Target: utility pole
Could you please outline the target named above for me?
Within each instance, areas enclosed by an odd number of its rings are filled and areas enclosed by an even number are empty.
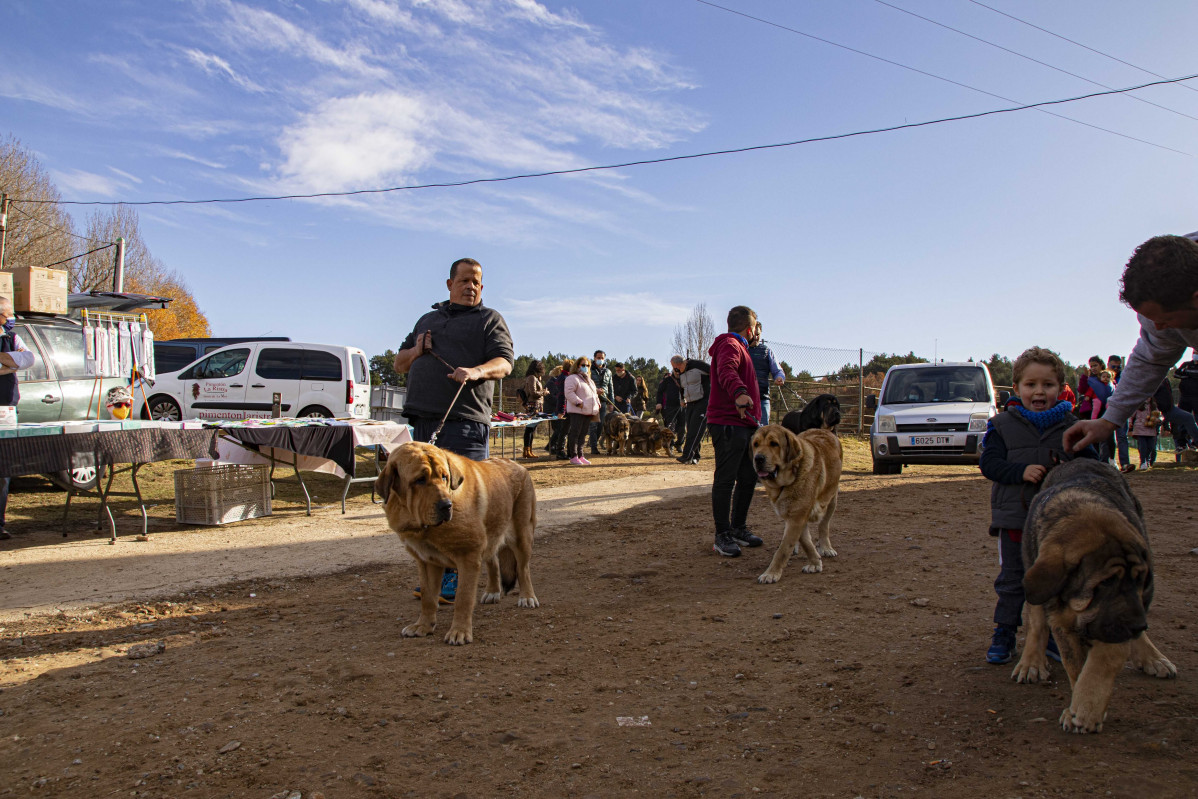
[[[7,193],[3,193],[0,197],[0,269],[3,269],[7,228],[7,215],[9,202]]]
[[[119,293],[123,293],[123,281],[125,250],[125,241],[122,237],[118,237],[115,242],[116,246],[116,251],[114,265],[113,291]]]

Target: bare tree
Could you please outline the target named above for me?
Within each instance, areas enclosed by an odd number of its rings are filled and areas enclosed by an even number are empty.
[[[690,315],[684,324],[676,326],[671,343],[674,353],[681,355],[686,358],[703,359],[716,335],[715,323],[707,311],[704,303],[699,303],[692,310]]]
[[[138,215],[131,207],[119,205],[103,210],[97,210],[87,219],[88,250],[98,250],[72,264],[70,271],[71,291],[85,292],[95,290],[112,291],[115,266],[115,247],[103,248],[118,238],[125,239],[125,266],[124,271],[126,283],[132,278],[143,284],[149,283],[165,271],[164,265],[151,254],[140,232]]]
[[[4,267],[25,266],[39,267],[62,261],[88,248],[82,239],[71,237],[74,232],[72,219],[59,206],[61,196],[39,161],[14,136],[0,137],[0,191],[8,194],[12,201],[8,215]]]

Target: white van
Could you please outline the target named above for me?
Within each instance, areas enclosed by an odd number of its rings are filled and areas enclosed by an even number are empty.
[[[368,418],[370,387],[366,356],[362,350],[351,347],[279,341],[252,341],[222,347],[175,373],[159,375],[153,386],[145,388],[146,402],[142,403],[142,388],[137,386],[135,407],[140,417],[160,420],[269,418],[272,414],[273,394],[280,393],[280,411],[284,417],[307,417]]]
[[[942,363],[896,364],[887,371],[878,398],[868,398],[876,403],[875,418],[870,430],[870,443],[874,474],[899,474],[904,464],[978,464],[988,420],[997,412],[994,388],[988,369],[981,363]]]

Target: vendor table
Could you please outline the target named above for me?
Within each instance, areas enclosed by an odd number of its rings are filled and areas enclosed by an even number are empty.
[[[148,536],[148,518],[137,480],[137,471],[148,463],[166,460],[212,457],[216,454],[217,430],[205,429],[195,422],[110,421],[56,424],[48,423],[22,424],[14,428],[0,429],[0,477],[50,473],[91,466],[102,479],[105,469],[109,472],[106,486],[96,489],[101,501],[101,519],[106,513],[110,527],[110,543],[116,542],[116,526],[108,501],[110,496],[136,496],[141,510],[143,526],[142,537]],[[110,489],[116,473],[131,472],[134,494],[114,493]],[[66,510],[69,514],[71,496],[81,491],[71,490],[67,492]],[[117,470],[114,464],[130,464]]]
[[[233,423],[212,423],[220,428],[221,438],[217,443],[217,458],[224,463],[270,464],[272,485],[275,465],[291,466],[305,497],[307,513],[311,516],[311,498],[300,470],[334,474],[344,480],[341,502],[342,514],[346,512],[345,503],[351,484],[375,481],[380,461],[393,449],[412,440],[408,426],[392,422],[361,420],[286,419],[282,420],[251,420]],[[374,451],[375,474],[360,477],[356,475],[357,450]]]
[[[499,457],[505,457],[506,431],[525,428],[530,426],[555,421],[550,417],[536,417],[524,419],[517,419],[510,421],[490,421],[490,432],[496,435],[499,451]],[[517,436],[513,433],[512,438],[512,458],[516,458]]]

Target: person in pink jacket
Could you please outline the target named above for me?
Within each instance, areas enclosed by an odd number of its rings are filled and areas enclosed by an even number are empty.
[[[755,312],[746,306],[736,306],[729,311],[727,321],[729,332],[716,337],[709,350],[711,361],[710,398],[707,411],[707,422],[715,453],[715,467],[712,490],[712,508],[715,525],[714,551],[722,556],[735,557],[740,555],[742,547],[760,547],[763,542],[745,526],[757,479],[750,447],[751,439],[759,424],[761,406],[757,376],[748,348],[749,337],[753,335],[757,320]]]
[[[575,362],[572,372],[566,379],[563,389],[568,427],[567,450],[571,464],[589,466],[590,462],[583,455],[585,435],[593,418],[599,411],[599,399],[596,387],[590,376],[590,360],[583,355]]]

